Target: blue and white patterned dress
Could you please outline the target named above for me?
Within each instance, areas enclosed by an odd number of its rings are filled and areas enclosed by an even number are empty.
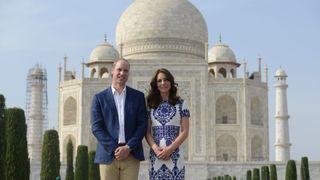
[[[155,142],[159,147],[164,147],[168,146],[176,139],[180,132],[180,122],[182,117],[190,117],[189,110],[186,101],[180,99],[175,106],[171,105],[168,101],[164,101],[155,109],[151,109],[149,113],[151,119],[152,135]],[[168,161],[164,161],[157,158],[156,155],[152,149],[150,149],[150,153],[149,174],[150,180],[184,180],[185,174],[184,158],[182,150],[178,147],[172,154]]]

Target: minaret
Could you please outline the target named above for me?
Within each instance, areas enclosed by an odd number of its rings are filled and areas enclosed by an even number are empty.
[[[275,111],[275,130],[276,136],[275,134],[276,139],[275,144],[275,160],[285,162],[289,160],[290,158],[290,147],[291,145],[289,139],[289,126],[288,119],[289,119],[287,103],[287,93],[286,93],[288,86],[286,83],[286,80],[287,76],[284,70],[280,68],[276,71],[276,75],[273,77],[275,77],[277,82],[274,86],[276,91],[275,92],[275,99],[276,97],[275,106],[276,106]]]
[[[27,129],[28,149],[31,162],[40,162],[41,158],[42,137],[44,132],[47,128],[48,124],[47,117],[47,79],[46,70],[41,68],[38,64],[37,66],[29,70],[27,82],[27,96],[26,109]]]

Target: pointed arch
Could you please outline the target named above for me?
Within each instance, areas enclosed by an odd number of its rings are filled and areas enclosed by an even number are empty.
[[[211,78],[215,78],[215,73],[213,69],[211,68],[209,71],[209,77]]]
[[[236,70],[232,69],[231,68],[230,73],[231,78],[235,78],[236,76],[235,75],[235,71]]]
[[[216,156],[217,161],[237,161],[237,143],[236,139],[232,136],[228,134],[224,134],[219,137],[218,138],[216,141]]]
[[[261,104],[259,98],[259,97],[255,96],[257,97],[252,98],[251,103],[251,109],[250,107],[251,115],[251,124],[256,125],[263,125],[262,118],[262,111]]]
[[[96,78],[96,73],[97,75],[96,71],[96,70],[97,69],[93,68],[90,73],[90,78]]]
[[[67,158],[67,147],[69,140],[71,140],[73,147],[73,160],[75,160],[76,154],[76,140],[74,136],[70,134],[66,136],[63,140],[62,155],[62,161],[65,162],[66,162]]]
[[[227,76],[227,72],[225,68],[220,68],[218,72],[218,77],[220,77],[223,78],[221,77],[226,78]]]
[[[110,74],[107,68],[105,67],[104,67],[100,69],[100,72],[99,77],[104,78],[109,78],[110,76]]]
[[[256,135],[252,138],[251,143],[251,160],[254,161],[262,161],[264,160],[263,155],[263,142],[261,138],[257,135]]]
[[[236,107],[236,102],[233,97],[232,97],[228,95],[225,95],[221,97],[216,101],[216,123],[219,124],[236,124],[237,122],[236,116],[237,112]]]
[[[72,125],[76,124],[77,110],[77,103],[74,97],[68,97],[63,106],[63,125]]]

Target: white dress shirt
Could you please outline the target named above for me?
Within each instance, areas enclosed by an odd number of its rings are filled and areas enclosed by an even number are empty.
[[[125,113],[124,108],[125,104],[126,90],[126,85],[124,88],[121,93],[119,93],[115,90],[113,86],[111,86],[112,88],[112,92],[114,96],[114,99],[117,110],[119,123],[119,136],[118,143],[126,143],[125,136],[124,125],[125,127],[124,116]]]

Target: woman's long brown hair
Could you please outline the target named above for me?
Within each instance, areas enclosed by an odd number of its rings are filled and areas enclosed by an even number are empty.
[[[179,95],[178,97],[177,94],[177,85],[174,81],[174,78],[172,74],[168,70],[164,68],[161,68],[156,71],[154,76],[153,76],[151,81],[150,84],[151,90],[150,88],[148,93],[147,100],[147,104],[149,108],[153,108],[154,109],[158,107],[162,100],[160,93],[157,86],[157,77],[159,73],[164,73],[167,79],[170,83],[171,87],[170,88],[168,101],[171,105],[175,105],[180,99]]]

